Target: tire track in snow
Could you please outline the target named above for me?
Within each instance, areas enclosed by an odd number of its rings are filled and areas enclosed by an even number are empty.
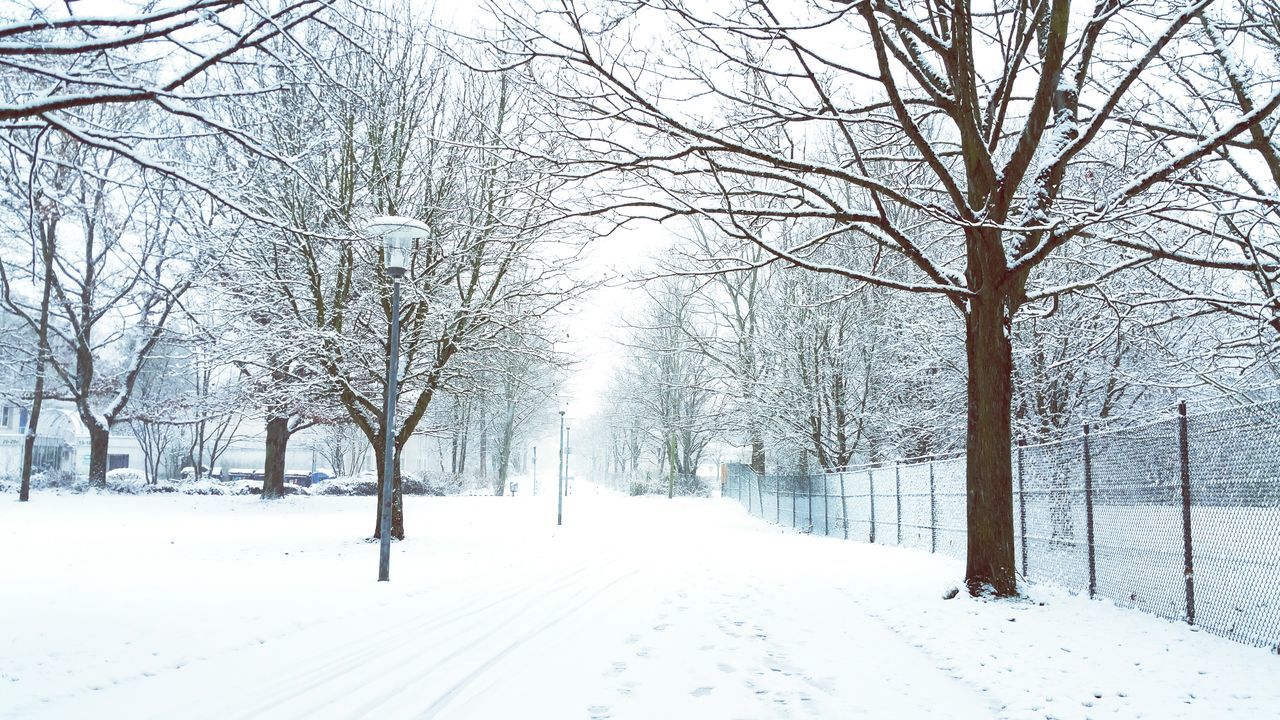
[[[640,568],[623,574],[604,584],[579,602],[565,609],[563,613],[540,625],[535,627],[484,660],[462,679],[455,683],[422,712],[416,717],[428,720],[437,717],[463,690],[490,671],[502,660],[524,644],[568,619],[582,609],[596,601],[599,596],[609,591],[620,583],[640,573]],[[489,686],[501,679],[496,678]]]
[[[273,675],[267,680],[250,680],[239,685],[238,698],[260,696],[281,685],[288,686],[317,672],[324,672],[333,665],[348,662],[354,653],[364,654],[408,630],[420,631],[461,620],[502,602],[510,592],[521,592],[549,579],[545,577],[534,579],[514,588],[488,588],[500,598],[482,607],[473,607],[465,604],[444,608],[445,616],[437,615],[407,628],[390,626],[362,636],[343,650],[326,651],[316,658],[334,658],[331,662],[317,666],[309,665],[294,672]],[[184,656],[176,662],[147,668],[140,672],[111,681],[110,689],[120,688],[124,689],[141,682],[152,684],[157,680],[163,681],[178,672],[191,673],[207,663],[215,663],[230,657],[261,652],[265,646],[268,650],[306,633],[324,632],[327,628],[341,627],[350,620],[361,617],[362,613],[354,612],[333,617],[317,618],[286,629],[275,628],[275,632],[256,633],[257,640],[241,641],[209,649],[202,654]],[[82,687],[71,691],[50,696],[42,701],[6,710],[4,717],[24,717],[40,709],[99,695],[100,687]],[[222,703],[222,713],[216,713],[212,709],[199,711],[220,719],[236,711]],[[200,638],[204,631],[193,629],[177,637]],[[566,569],[566,573],[585,570],[589,565],[585,563]],[[408,594],[401,602],[410,601],[427,591]],[[499,574],[516,566],[510,565],[491,571]],[[182,708],[183,716],[193,711],[189,708]],[[168,718],[172,715],[161,714],[148,716]]]
[[[582,582],[592,563],[581,563],[550,578],[544,577],[506,589],[492,589],[502,597],[482,605],[466,607],[444,619],[435,617],[406,625],[393,623],[367,640],[362,640],[354,651],[349,647],[339,647],[325,653],[327,660],[318,665],[308,664],[287,678],[273,677],[267,685],[267,693],[282,685],[290,689],[284,693],[272,693],[269,698],[247,709],[234,709],[224,713],[212,713],[207,717],[228,718],[293,717],[308,718],[326,714],[324,709],[338,700],[367,692],[366,688],[386,677],[386,669],[400,667],[404,661],[420,654],[422,643],[429,639],[439,645],[452,643],[471,633],[477,626],[467,624],[438,638],[431,638],[432,633],[528,599],[530,591],[535,592],[534,598],[546,597]],[[283,707],[300,698],[306,698],[305,708]],[[477,641],[497,631],[493,628],[471,641]],[[263,697],[261,693],[249,697]]]

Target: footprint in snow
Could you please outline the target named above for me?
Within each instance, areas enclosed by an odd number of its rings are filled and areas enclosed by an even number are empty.
[[[587,708],[591,720],[605,720],[611,717],[610,707],[602,705],[592,705]]]
[[[702,686],[693,690],[690,694],[696,697],[702,697],[708,695],[713,691],[713,687],[706,686]]]

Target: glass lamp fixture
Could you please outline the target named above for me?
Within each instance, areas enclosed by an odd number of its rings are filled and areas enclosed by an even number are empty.
[[[376,236],[382,238],[385,270],[390,276],[397,279],[403,277],[409,267],[410,255],[415,240],[428,238],[431,230],[423,223],[415,219],[395,216],[379,216],[370,221],[366,227],[366,233],[371,236]]]

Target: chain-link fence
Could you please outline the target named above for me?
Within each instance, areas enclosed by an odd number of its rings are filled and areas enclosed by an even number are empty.
[[[1235,640],[1280,650],[1280,402],[1187,416],[1183,407],[1177,417],[1136,427],[1090,433],[1055,443],[1017,447],[1013,456],[1015,553],[1018,571],[1024,580],[1050,582],[1168,618],[1187,621]],[[963,559],[967,550],[965,458],[958,457],[917,463],[874,466],[824,475],[756,475],[747,465],[727,465],[723,492],[759,517],[806,532],[937,552]]]

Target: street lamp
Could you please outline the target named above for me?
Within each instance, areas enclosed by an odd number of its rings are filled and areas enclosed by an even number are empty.
[[[383,483],[381,497],[379,581],[388,581],[392,506],[392,489],[395,452],[395,414],[397,387],[399,345],[400,279],[406,274],[414,241],[430,237],[430,231],[426,225],[414,219],[391,216],[381,216],[373,219],[366,227],[367,235],[381,238],[385,272],[392,278],[392,297],[386,377],[386,392],[384,408],[384,430],[385,434]]]
[[[565,479],[565,454],[564,450],[565,438],[565,429],[564,422],[565,410],[560,410],[560,443],[558,463],[558,483],[557,506],[557,525],[562,525],[563,502]]]

